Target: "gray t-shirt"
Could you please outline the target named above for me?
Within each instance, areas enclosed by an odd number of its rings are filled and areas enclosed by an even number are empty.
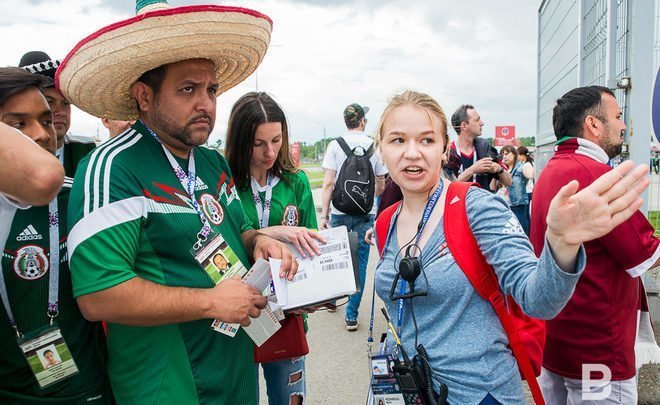
[[[424,281],[424,274],[419,276],[415,285],[416,291],[426,289],[428,296],[414,298],[414,311],[418,327],[418,342],[424,346],[428,353],[436,387],[442,382],[449,387],[449,402],[453,404],[477,404],[489,393],[503,404],[525,404],[521,381],[515,358],[508,347],[508,338],[491,304],[478,295],[444,243],[443,219],[441,221],[422,250],[420,259],[428,282]],[[472,188],[468,193],[466,201],[468,219],[476,240],[487,260],[495,270],[502,290],[508,295],[512,295],[528,315],[545,319],[552,318],[561,310],[572,294],[586,263],[586,255],[581,247],[578,258],[577,273],[569,274],[558,268],[547,246],[538,260],[534,254],[532,246],[504,200],[481,189]],[[395,274],[395,257],[399,249],[395,230],[393,230],[382,261],[378,266],[375,279],[377,291],[395,322],[398,314],[398,302],[392,302],[388,296]],[[414,354],[415,330],[412,319],[410,300],[405,301],[400,339],[410,357]],[[403,255],[398,255],[397,264]]]

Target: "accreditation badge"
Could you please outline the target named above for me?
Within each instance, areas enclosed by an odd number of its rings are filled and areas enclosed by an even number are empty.
[[[241,262],[238,257],[222,236],[212,230],[202,242],[201,240],[191,249],[191,253],[197,262],[216,285],[223,280],[237,276],[242,278],[248,271]],[[229,324],[218,320],[214,320],[211,326],[212,329],[231,337],[235,336],[240,326],[239,324]]]
[[[45,388],[77,374],[78,370],[69,348],[64,340],[60,330],[57,326],[51,326],[40,331],[31,337],[19,340],[19,345],[40,387]]]
[[[217,284],[224,279],[236,276],[242,277],[248,272],[233,250],[219,233],[211,231],[204,242],[200,242],[200,249],[191,248],[191,252],[197,262],[204,270],[215,284]]]

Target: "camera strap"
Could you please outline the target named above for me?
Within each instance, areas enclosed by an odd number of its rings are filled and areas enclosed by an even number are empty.
[[[466,156],[467,158],[467,155],[463,155],[461,151],[457,141],[452,142],[456,150],[461,163],[459,170],[459,173],[462,173],[465,169],[462,162],[462,156]],[[476,145],[473,145],[472,160],[473,158],[473,165],[476,164],[477,160],[477,154]],[[472,177],[472,182],[476,182],[476,175],[475,173]]]

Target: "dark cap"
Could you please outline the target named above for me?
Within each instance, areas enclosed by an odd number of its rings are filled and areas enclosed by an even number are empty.
[[[356,103],[352,103],[346,107],[343,114],[345,123],[348,128],[354,128],[358,126],[361,119],[365,117],[365,115],[369,110],[369,108],[365,106],[363,107]]]
[[[55,73],[61,61],[57,60],[51,59],[49,55],[41,51],[30,51],[23,55],[18,66],[32,73],[41,75],[50,78],[53,85]]]

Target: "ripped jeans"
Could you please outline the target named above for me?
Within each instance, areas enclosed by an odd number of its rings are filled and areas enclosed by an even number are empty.
[[[304,402],[306,393],[305,380],[305,356],[297,358],[267,363],[260,363],[263,370],[267,388],[268,405],[286,405],[290,404],[290,397],[296,395],[301,396]]]

